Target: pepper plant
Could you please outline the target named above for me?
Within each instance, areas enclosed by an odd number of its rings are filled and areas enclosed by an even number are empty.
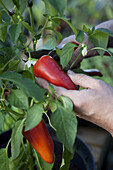
[[[13,3],[13,9],[9,9],[5,4],[3,0],[0,0],[1,9],[0,12],[0,132],[4,131],[5,124],[9,118],[12,120],[10,126],[12,129],[12,133],[11,138],[8,142],[6,148],[0,148],[0,164],[1,170],[25,169],[29,169],[32,170],[36,168],[39,169],[52,169],[55,160],[54,151],[54,145],[52,139],[47,130],[43,117],[46,116],[51,127],[56,131],[56,135],[63,145],[63,160],[61,165],[61,169],[68,169],[70,161],[74,154],[74,147],[77,131],[77,119],[73,110],[73,106],[72,102],[69,98],[61,96],[57,99],[53,86],[50,84],[49,86],[51,94],[41,87],[35,82],[35,76],[33,70],[34,65],[41,56],[38,56],[36,52],[41,50],[45,50],[46,54],[51,56],[54,48],[56,49],[57,61],[66,76],[67,65],[71,59],[73,51],[77,48],[77,44],[71,43],[67,43],[62,49],[58,48],[58,44],[63,38],[60,32],[61,23],[62,21],[69,26],[80,45],[80,53],[70,67],[70,70],[81,54],[86,56],[87,52],[87,41],[86,45],[82,44],[84,37],[84,33],[88,35],[88,41],[91,40],[101,56],[102,56],[106,50],[111,56],[113,54],[107,49],[108,35],[113,36],[111,32],[105,29],[95,30],[95,28],[89,29],[84,25],[82,30],[77,30],[71,23],[69,19],[64,15],[64,11],[67,5],[67,0],[41,0],[46,9],[43,15],[44,18],[42,24],[37,26],[33,14],[33,6],[36,1],[30,0],[9,0],[9,2]],[[37,47],[38,41],[43,39],[45,44],[38,48]],[[27,10],[29,14],[30,22],[27,22],[29,18],[26,18],[25,11]],[[11,157],[8,156],[8,149],[11,143]],[[47,111],[52,111],[50,116]],[[56,83],[58,78],[56,74]],[[27,30],[28,35],[25,34]],[[44,150],[42,147],[43,143]],[[51,64],[49,66],[51,69]],[[46,70],[47,66],[45,66]]]

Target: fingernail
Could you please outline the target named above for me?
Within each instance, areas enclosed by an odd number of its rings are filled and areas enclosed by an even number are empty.
[[[67,74],[72,75],[74,75],[74,72],[70,70],[68,70]]]

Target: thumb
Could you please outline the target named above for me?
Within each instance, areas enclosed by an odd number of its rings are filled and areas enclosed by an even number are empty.
[[[75,72],[71,71],[70,69],[67,73],[68,75],[74,83],[75,84],[87,89],[88,88],[89,88],[93,89],[96,85],[97,79],[91,77],[84,74],[73,73]]]

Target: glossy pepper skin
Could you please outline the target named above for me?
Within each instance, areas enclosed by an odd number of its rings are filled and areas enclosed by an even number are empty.
[[[41,57],[36,63],[33,68],[34,75],[37,77],[40,77],[45,79],[50,83],[54,84],[54,85],[63,87],[69,90],[76,90],[76,87],[72,81],[60,67],[57,63],[51,56],[45,55]]]
[[[42,159],[48,163],[53,163],[54,159],[54,146],[53,141],[50,135],[43,119],[42,119],[40,123],[38,125],[31,129],[27,131],[25,131],[25,125],[23,128],[23,135],[29,142],[32,147],[38,152]]]

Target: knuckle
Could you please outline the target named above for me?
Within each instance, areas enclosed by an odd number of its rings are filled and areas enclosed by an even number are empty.
[[[83,74],[79,74],[78,79],[79,82],[84,81],[85,77],[85,75]]]
[[[78,109],[82,108],[82,104],[81,100],[76,99],[75,104],[75,105]]]

